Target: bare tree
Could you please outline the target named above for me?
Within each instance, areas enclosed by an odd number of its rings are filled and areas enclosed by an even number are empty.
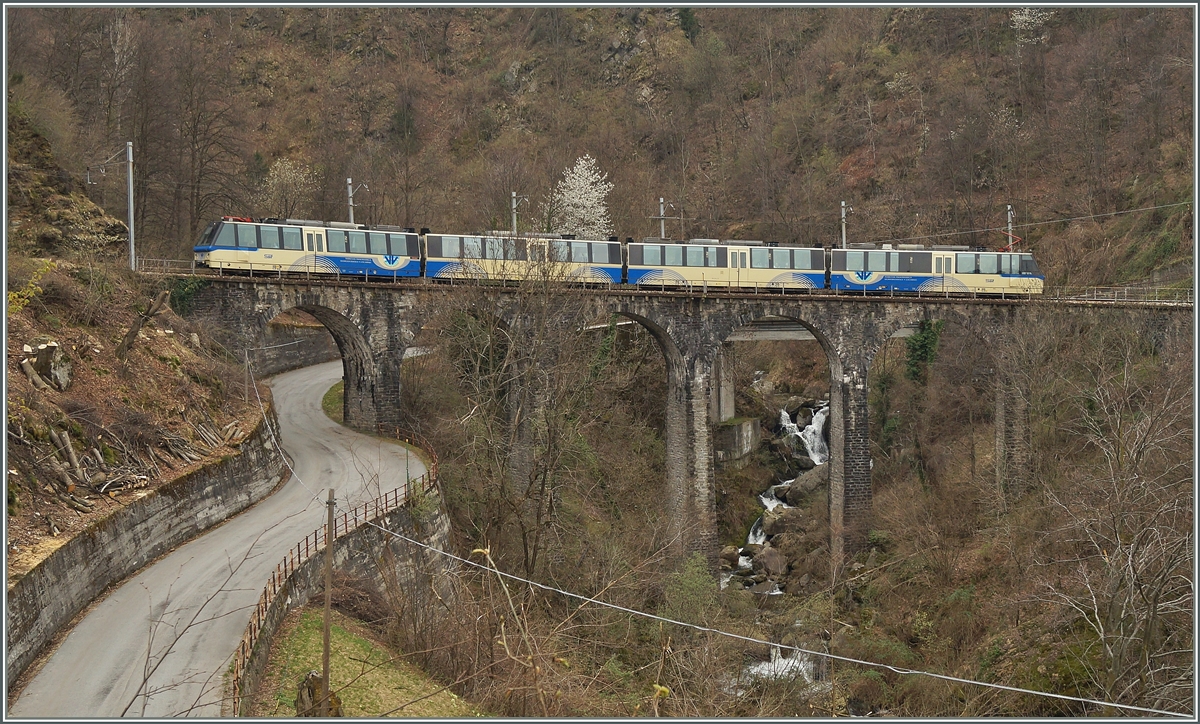
[[[1190,349],[1156,355],[1128,328],[1118,328],[1082,354],[1077,368],[1064,373],[1064,386],[1071,394],[1070,429],[1082,440],[1093,463],[1077,467],[1067,475],[1068,485],[1047,486],[1046,495],[1059,514],[1061,525],[1048,536],[1055,548],[1047,550],[1061,561],[1064,547],[1071,553],[1065,562],[1050,567],[1057,574],[1044,584],[1042,600],[1064,606],[1083,626],[1076,632],[1080,663],[1105,701],[1190,713],[1194,680],[1192,649],[1193,613],[1192,388]]]

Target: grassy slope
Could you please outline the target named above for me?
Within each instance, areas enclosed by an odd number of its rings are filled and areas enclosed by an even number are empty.
[[[405,662],[362,623],[335,610],[332,614],[330,670],[334,688],[343,703],[344,715],[350,717],[402,716],[430,718],[482,716],[481,711],[433,681],[416,667]],[[251,715],[261,717],[291,717],[296,715],[295,702],[297,685],[310,670],[321,671],[323,644],[323,615],[319,606],[309,606],[289,612],[275,637],[265,676]]]

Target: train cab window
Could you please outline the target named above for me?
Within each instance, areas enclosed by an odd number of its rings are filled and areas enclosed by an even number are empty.
[[[650,266],[659,266],[662,262],[662,247],[657,245],[642,246],[644,259],[642,264]]]
[[[769,249],[765,248],[755,248],[750,250],[750,266],[753,268],[769,268]]]
[[[571,254],[571,261],[578,263],[586,263],[589,261],[588,246],[590,245],[585,242],[574,242],[570,242]]]
[[[845,271],[861,271],[865,270],[866,253],[862,251],[845,251]]]
[[[686,265],[690,267],[699,267],[704,266],[704,247],[688,246],[686,249]]]
[[[361,231],[347,231],[349,242],[349,249],[350,253],[356,253],[363,254],[367,253],[366,233]]]
[[[303,250],[302,233],[300,229],[294,228],[288,228],[286,227],[282,229],[283,241],[283,248],[289,250]]]
[[[664,265],[669,266],[684,266],[683,253],[684,255],[683,247],[676,245],[668,245],[664,247]]]
[[[999,269],[998,260],[998,255],[994,254],[980,254],[978,258],[979,262],[979,266],[978,273],[985,274],[997,274]]]
[[[328,251],[332,253],[345,253],[347,248],[345,232],[337,230],[328,230],[326,234],[328,242]],[[285,247],[286,249],[288,232],[294,230],[284,229],[285,241]]]
[[[238,248],[257,248],[257,227],[250,224],[237,224]]]
[[[219,246],[225,246],[232,247],[236,246],[236,230],[233,224],[226,223],[221,225],[220,229],[212,245]]]
[[[976,273],[976,254],[956,254],[956,271],[960,274],[969,274]]]
[[[592,262],[597,263],[601,263],[605,264],[609,263],[609,245],[606,243],[596,243],[591,245]]]
[[[1020,273],[1024,275],[1036,275],[1040,274],[1040,270],[1032,255],[1026,254],[1020,254]]]
[[[384,255],[388,253],[387,247],[386,234],[378,232],[368,232],[367,236],[369,253],[375,255]]]
[[[280,228],[276,226],[264,226],[260,228],[260,247],[266,249],[281,249],[280,234]]]

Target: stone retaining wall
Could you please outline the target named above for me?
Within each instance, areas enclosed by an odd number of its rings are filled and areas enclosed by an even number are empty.
[[[66,624],[110,586],[122,580],[166,552],[241,511],[268,495],[284,478],[285,465],[262,421],[239,444],[239,450],[165,485],[96,522],[49,555],[8,590],[6,682],[10,687],[53,637]],[[268,423],[277,430],[273,409],[268,407]]]

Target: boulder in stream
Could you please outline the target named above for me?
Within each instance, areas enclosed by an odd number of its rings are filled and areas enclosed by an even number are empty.
[[[805,528],[804,521],[804,513],[801,509],[778,507],[771,511],[767,511],[763,516],[763,531],[769,536],[790,532],[803,532]]]
[[[788,505],[795,506],[802,504],[803,497],[827,483],[829,474],[829,465],[822,465],[813,468],[796,477],[789,486],[785,500]]]
[[[730,565],[730,568],[737,568],[738,560],[740,554],[739,549],[735,546],[730,545],[722,548],[719,557],[721,561]]]
[[[768,577],[776,577],[784,575],[787,571],[788,565],[788,561],[781,552],[774,548],[770,547],[766,547],[759,554],[754,557],[754,568],[764,573]]]

